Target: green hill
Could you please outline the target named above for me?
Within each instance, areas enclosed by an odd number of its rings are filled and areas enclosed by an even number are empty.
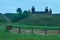
[[[7,13],[4,15],[10,19],[12,23],[15,22],[19,21],[20,19],[20,15],[17,13]]]
[[[10,19],[3,14],[0,14],[0,25],[5,24],[7,24],[11,22]]]
[[[4,18],[2,18],[2,17],[0,18],[1,20],[0,20],[2,22],[2,21],[5,21],[5,19],[8,20],[8,23],[11,23],[12,20],[12,22],[15,21],[21,24],[28,24],[28,25],[60,26],[60,14],[32,14],[28,17],[22,19],[22,18],[19,18],[22,17],[22,16],[16,13],[14,15],[13,13],[5,14]],[[4,18],[6,18],[4,19]],[[4,20],[3,19],[4,19]],[[20,20],[19,20],[20,19]]]
[[[60,14],[33,14],[29,17],[19,21],[19,23],[21,23],[31,25],[38,25],[51,26],[60,26]]]

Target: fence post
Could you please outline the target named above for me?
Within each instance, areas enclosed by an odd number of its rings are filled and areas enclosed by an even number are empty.
[[[47,34],[46,27],[45,29],[45,36]]]
[[[20,33],[20,26],[19,28],[19,35]]]
[[[58,27],[58,34],[60,34],[60,29]]]
[[[33,29],[32,27],[31,33],[33,34]]]
[[[6,27],[6,33],[8,30],[7,25]]]
[[[7,25],[6,28],[6,32],[7,32],[12,29],[12,26],[11,25]]]

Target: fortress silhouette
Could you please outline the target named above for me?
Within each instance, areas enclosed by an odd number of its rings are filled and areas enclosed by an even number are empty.
[[[52,9],[50,8],[49,10],[47,6],[46,5],[45,11],[35,11],[35,7],[33,5],[31,9],[32,14],[42,14],[40,13],[45,14],[43,13],[48,14],[52,14]]]

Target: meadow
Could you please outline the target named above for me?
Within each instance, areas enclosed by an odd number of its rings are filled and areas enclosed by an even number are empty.
[[[7,32],[5,31],[6,29],[5,30],[6,26],[5,28],[6,25],[2,26],[0,26],[0,40],[60,40],[60,35],[44,35],[32,34],[20,34]]]
[[[59,21],[60,20],[59,17],[60,17],[60,15],[54,15],[54,16],[51,16],[51,15],[50,16],[49,15],[43,15],[43,16],[40,15],[40,16],[39,15],[34,15],[29,17],[30,17],[23,20],[21,20],[15,23],[12,23],[10,25],[12,25],[14,27],[18,26],[18,27],[29,27],[29,28],[32,28],[33,27],[33,28],[42,28],[42,29],[45,29],[46,28],[46,29],[57,29],[57,28],[60,28],[60,26],[59,26],[60,24],[59,23],[60,21]],[[27,34],[27,33],[24,33],[25,34],[11,33],[11,32],[6,32],[6,25],[9,25],[9,23],[6,24],[7,21],[8,20],[8,22],[10,21],[8,19],[7,17],[4,18],[3,16],[0,16],[0,40],[60,40],[60,35],[59,34],[58,35],[39,35],[39,34]],[[46,22],[43,22],[43,21],[46,21]],[[7,20],[5,20],[7,18]],[[42,24],[44,24],[43,26]],[[56,26],[58,24],[58,26]],[[47,19],[49,19],[47,20]],[[55,19],[57,19],[55,20]],[[53,21],[51,22],[51,21]],[[54,22],[56,22],[54,23]],[[52,25],[52,24],[54,24]],[[48,16],[49,16],[49,17]],[[55,16],[55,17],[54,17]],[[3,17],[3,18],[2,18]],[[13,19],[13,18],[12,19]],[[44,20],[43,19],[44,19]],[[34,21],[35,20],[35,21]],[[35,24],[34,24],[35,23]],[[45,23],[46,23],[46,24]],[[49,23],[49,24],[48,24]],[[47,25],[48,24],[48,25]],[[51,24],[51,25],[50,24]],[[55,24],[56,24],[56,25]],[[50,26],[49,26],[50,25]],[[55,26],[54,25],[55,25]]]

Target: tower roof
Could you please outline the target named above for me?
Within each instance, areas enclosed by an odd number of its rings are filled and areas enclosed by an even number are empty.
[[[48,7],[47,5],[45,9],[48,9]]]

